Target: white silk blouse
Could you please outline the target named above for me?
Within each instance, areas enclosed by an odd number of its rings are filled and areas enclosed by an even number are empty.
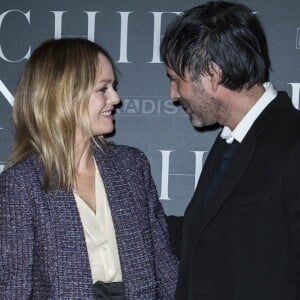
[[[115,232],[110,209],[102,179],[96,165],[95,181],[96,207],[96,212],[94,212],[80,196],[74,191],[74,195],[79,212],[82,224],[83,224],[85,238],[87,247],[93,282],[94,283],[98,281],[109,282],[118,282],[122,281],[122,275],[117,245]]]

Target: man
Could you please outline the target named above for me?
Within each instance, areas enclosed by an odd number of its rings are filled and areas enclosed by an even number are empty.
[[[292,105],[290,100],[285,92],[277,92],[271,84],[267,82],[270,65],[265,34],[255,14],[248,8],[241,4],[225,2],[209,2],[184,12],[169,25],[161,45],[161,53],[170,82],[170,96],[173,101],[179,101],[189,115],[192,123],[195,127],[209,126],[217,123],[223,127],[212,148],[207,159],[194,195],[183,217],[182,228],[178,230],[173,217],[169,219],[172,240],[180,258],[179,278],[176,295],[176,299],[181,300],[191,299],[196,300],[300,300],[300,114]],[[226,154],[229,159],[229,164],[224,167],[224,153],[231,146],[235,145],[233,154]],[[219,168],[225,169],[222,174]]]

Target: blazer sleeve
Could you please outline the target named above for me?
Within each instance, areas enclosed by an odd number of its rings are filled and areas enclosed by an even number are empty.
[[[143,166],[145,185],[148,199],[149,211],[149,216],[153,243],[156,274],[158,285],[158,299],[168,300],[174,299],[177,278],[178,266],[178,262],[170,243],[168,231],[164,211],[158,197],[154,181],[152,177],[148,160],[144,156],[144,162]]]
[[[26,185],[22,181],[28,174],[19,177],[12,172],[4,171],[0,176],[0,265],[0,299],[16,299],[21,300],[30,298],[31,288],[31,274],[33,258],[33,242],[34,236],[33,229],[32,207],[29,200],[30,198]]]

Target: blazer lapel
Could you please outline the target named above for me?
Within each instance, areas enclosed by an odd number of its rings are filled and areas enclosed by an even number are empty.
[[[72,191],[66,191],[62,189],[56,188],[51,189],[46,193],[41,190],[44,175],[41,161],[36,157],[33,163],[39,179],[40,186],[36,187],[42,195],[37,203],[38,207],[40,221],[43,225],[38,225],[42,228],[45,240],[47,237],[48,246],[52,248],[55,255],[52,259],[52,265],[56,268],[55,272],[60,275],[55,277],[57,281],[57,286],[64,286],[65,291],[72,287],[70,285],[80,283],[81,285],[90,288],[87,291],[90,300],[93,296],[92,283],[92,279],[85,240],[83,229],[80,218]]]
[[[215,141],[210,151],[206,160],[202,171],[200,177],[197,187],[194,193],[194,197],[192,198],[191,203],[192,206],[199,202],[204,197],[206,188],[208,184],[214,170],[218,164],[220,157],[221,152],[223,148],[222,146],[222,142],[220,136],[218,136]]]
[[[280,107],[287,104],[281,99],[276,98],[269,104],[255,122],[241,144],[238,145],[235,153],[214,195],[207,204],[202,222],[198,237],[199,238],[206,227],[228,199],[238,184],[251,161],[253,155],[257,146],[258,140],[260,135],[281,110]],[[208,176],[204,176],[205,180],[203,184],[204,190],[201,184],[200,188],[202,189],[202,197],[212,172],[211,169]],[[212,154],[212,159],[219,156],[221,149],[216,155]],[[211,151],[214,151],[213,147]]]
[[[199,233],[200,235],[211,220],[223,205],[230,196],[238,184],[240,180],[247,168],[250,162],[256,147],[257,143],[257,139],[253,137],[247,139],[245,142],[238,145],[235,153],[230,163],[221,180],[219,185],[216,190],[213,197],[209,200],[205,208],[204,219],[203,217],[201,229]]]
[[[149,265],[151,258],[148,253],[145,246],[142,232],[140,228],[139,219],[137,215],[138,210],[136,206],[135,196],[130,185],[135,183],[130,178],[131,174],[127,174],[127,169],[124,158],[118,155],[118,152],[108,146],[103,152],[96,150],[94,154],[106,191],[110,207],[116,235],[122,269],[122,275],[127,295],[140,294],[142,289],[148,288],[147,283],[152,276],[152,271]]]
[[[72,191],[68,191],[60,188],[52,188],[46,193],[42,191],[44,203],[43,202],[44,207],[47,207],[47,214],[45,217],[50,218],[53,231],[55,234],[58,246],[61,248],[67,248],[73,244],[82,247],[79,251],[83,253],[87,256],[87,250],[85,244],[85,239],[83,229],[80,218],[75,199]],[[33,161],[40,181],[40,184],[42,187],[44,174],[42,164],[38,158]],[[86,261],[89,266],[88,259],[87,261]]]

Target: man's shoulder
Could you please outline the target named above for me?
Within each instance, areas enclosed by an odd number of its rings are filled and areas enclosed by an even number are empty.
[[[298,111],[294,106],[291,98],[286,91],[278,91],[277,94],[276,98],[270,103],[274,103],[278,106],[284,107],[286,109],[291,109],[297,111]]]
[[[299,128],[294,128],[293,123],[296,127],[300,122],[300,111],[294,105],[291,99],[286,92],[282,91],[278,91],[278,95],[274,101],[274,108],[278,113],[282,122],[282,124],[278,124],[283,126],[285,126],[283,125],[289,126],[289,130],[295,129],[299,130]]]

